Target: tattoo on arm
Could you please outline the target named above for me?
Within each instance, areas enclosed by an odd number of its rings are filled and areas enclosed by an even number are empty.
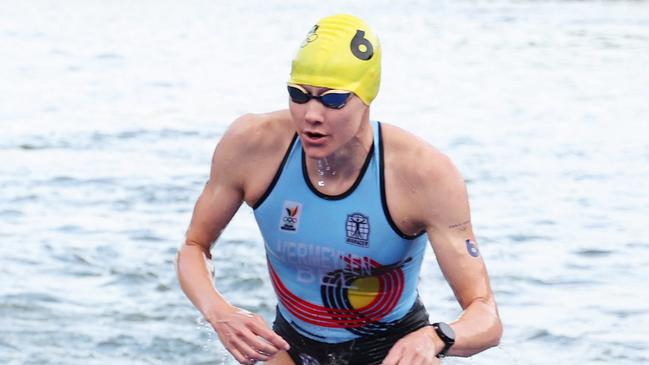
[[[466,247],[469,254],[473,257],[479,257],[480,255],[479,251],[476,245],[472,240],[468,239],[466,239],[465,244],[466,242]]]
[[[468,228],[466,227],[470,222],[470,220],[466,220],[466,221],[448,226],[449,229],[456,229],[462,231],[464,231]]]

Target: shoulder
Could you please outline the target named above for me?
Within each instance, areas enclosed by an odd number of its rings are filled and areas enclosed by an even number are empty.
[[[261,114],[245,114],[236,119],[228,128],[219,141],[213,154],[210,181],[217,180],[226,182],[244,191],[246,198],[255,194],[257,190],[261,189],[255,181],[263,181],[270,180],[287,149],[295,133],[290,115],[287,110]]]
[[[246,114],[239,117],[230,125],[221,138],[218,143],[215,152],[215,157],[223,156],[238,163],[244,162],[249,159],[258,155],[267,154],[279,149],[289,141],[294,133],[290,115],[287,110],[284,110],[275,112],[262,114]]]
[[[431,222],[442,217],[453,209],[466,203],[466,189],[463,177],[449,157],[421,138],[400,128],[387,124],[382,125],[386,187],[396,191],[399,198],[394,200],[412,207],[411,213],[416,216],[421,225],[429,226]]]
[[[294,133],[291,121],[290,113],[286,110],[283,110],[274,112],[261,114],[245,114],[236,119],[229,127],[222,137],[220,144],[226,144],[238,150],[242,150],[248,152],[253,152],[266,149],[276,147],[278,142],[290,137]]]
[[[426,182],[430,183],[432,179],[436,180],[455,179],[459,177],[459,173],[455,166],[449,157],[421,138],[411,133],[393,125],[382,123],[382,135],[384,152],[384,156],[386,169],[397,171],[401,175],[408,178],[409,182],[417,182],[421,183]]]

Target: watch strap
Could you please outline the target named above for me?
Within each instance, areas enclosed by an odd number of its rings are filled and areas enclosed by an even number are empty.
[[[444,342],[444,346],[440,352],[435,357],[441,358],[445,357],[447,353],[451,347],[455,342],[455,335],[451,327],[447,324],[443,322],[438,322],[431,324],[439,338]]]

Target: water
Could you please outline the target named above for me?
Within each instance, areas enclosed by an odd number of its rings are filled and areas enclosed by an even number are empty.
[[[373,107],[373,116],[413,131],[451,156],[467,179],[476,230],[491,276],[506,331],[501,346],[469,359],[446,359],[445,364],[649,364],[649,310],[645,301],[649,271],[649,231],[647,227],[649,172],[648,116],[649,112],[649,3],[642,1],[403,1],[317,2],[248,0],[236,2],[194,1],[36,1],[26,2],[0,1],[0,214],[0,364],[234,364],[178,287],[173,266],[175,252],[183,238],[194,202],[207,178],[212,149],[230,121],[242,113],[275,110],[287,105],[283,86],[295,48],[316,19],[335,12],[351,12],[367,19],[379,32],[384,50],[383,87]],[[249,208],[242,208],[214,250],[218,287],[233,303],[272,319],[274,300],[262,256],[249,256],[263,247]],[[460,312],[429,251],[419,288],[432,318],[451,320]]]

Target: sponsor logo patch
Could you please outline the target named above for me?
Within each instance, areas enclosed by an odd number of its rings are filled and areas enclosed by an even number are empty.
[[[355,245],[363,247],[368,247],[369,243],[369,237],[370,229],[369,218],[361,213],[353,213],[347,215],[346,226],[346,242]]]
[[[280,218],[280,230],[290,232],[297,232],[299,225],[299,220],[301,215],[302,207],[301,203],[289,201],[285,201],[283,205],[282,212]]]

